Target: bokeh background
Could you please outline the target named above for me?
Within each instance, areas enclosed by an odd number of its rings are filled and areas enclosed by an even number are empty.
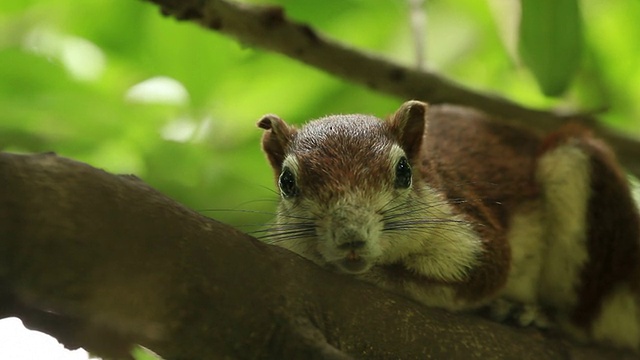
[[[393,98],[346,82],[282,56],[246,46],[224,36],[162,16],[155,5],[139,0],[13,0],[0,2],[0,150],[27,153],[51,151],[115,173],[134,174],[161,191],[203,214],[247,230],[270,220],[277,200],[271,171],[258,146],[261,132],[254,124],[265,113],[276,113],[292,124],[329,114],[358,112],[384,116],[394,111],[405,99]],[[571,86],[561,97],[551,98],[543,95],[533,74],[517,56],[518,5],[514,0],[429,0],[424,7],[427,17],[425,44],[426,67],[477,90],[495,93],[531,107],[605,111],[601,120],[621,131],[640,136],[640,2],[636,0],[580,0],[584,43]],[[252,2],[283,5],[289,17],[309,24],[326,35],[365,50],[378,53],[405,65],[416,64],[408,1],[391,0],[330,0],[316,1],[272,0]]]

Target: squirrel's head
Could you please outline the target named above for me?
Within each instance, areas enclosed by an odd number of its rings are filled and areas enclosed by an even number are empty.
[[[287,124],[277,116],[267,114],[258,123],[259,127],[266,130],[262,139],[262,147],[274,171],[281,198],[277,222],[269,239],[274,243],[296,252],[321,264],[330,265],[349,273],[362,273],[388,255],[394,238],[389,233],[402,230],[398,224],[400,218],[406,221],[407,217],[405,204],[419,188],[420,151],[425,131],[427,103],[408,101],[386,120],[366,115],[334,115],[312,121],[298,129]]]

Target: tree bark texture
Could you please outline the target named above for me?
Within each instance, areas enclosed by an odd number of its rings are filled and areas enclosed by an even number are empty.
[[[133,176],[117,176],[53,154],[21,155],[2,153],[0,160],[0,317],[17,316],[29,327],[51,333],[70,348],[82,346],[106,358],[126,358],[132,344],[145,346],[166,359],[348,359],[352,358],[375,359],[559,359],[634,358],[628,354],[578,346],[534,330],[516,329],[469,315],[453,314],[429,308],[345,276],[328,272],[286,250],[264,244],[230,227],[188,209],[154,190]]]

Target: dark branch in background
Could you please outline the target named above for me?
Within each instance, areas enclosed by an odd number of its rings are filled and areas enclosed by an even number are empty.
[[[494,115],[498,121],[518,124],[545,131],[556,128],[564,122],[572,120],[586,123],[613,146],[622,163],[635,175],[640,176],[640,144],[638,140],[602,127],[588,115],[563,115],[541,110],[527,108],[500,97],[473,91],[434,73],[407,68],[375,55],[351,48],[323,36],[308,25],[294,22],[287,19],[282,8],[257,6],[232,2],[227,0],[146,0],[160,5],[164,14],[183,20],[193,21],[213,30],[233,37],[243,43],[283,54],[346,80],[405,99],[418,99],[432,103],[449,103],[473,107]]]
[[[82,346],[105,358],[125,358],[132,344],[141,344],[167,359],[348,359],[352,357],[365,359],[633,359],[631,354],[577,346],[553,336],[544,336],[536,331],[512,328],[471,316],[456,315],[425,307],[349,277],[328,272],[286,250],[264,244],[228,226],[202,216],[169,199],[134,177],[112,175],[84,164],[50,154],[29,156],[0,153],[0,317],[18,316],[30,327],[52,334],[69,347]]]

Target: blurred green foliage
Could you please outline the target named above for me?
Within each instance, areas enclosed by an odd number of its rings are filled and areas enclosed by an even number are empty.
[[[583,42],[582,31],[582,22],[578,0],[522,0],[519,34],[519,53],[524,63],[529,67],[536,78],[544,94],[552,96],[558,96],[563,94],[571,83],[574,75],[580,66]]]
[[[13,0],[0,3],[0,148],[8,151],[27,152],[52,151],[116,173],[133,173],[170,196],[207,215],[238,226],[268,222],[272,215],[231,211],[227,208],[272,213],[277,197],[273,190],[273,176],[259,149],[260,130],[254,124],[263,113],[276,113],[293,124],[331,113],[365,112],[383,116],[393,111],[404,99],[388,97],[345,82],[282,56],[251,48],[189,23],[180,23],[160,15],[157,6],[139,0]],[[428,6],[427,66],[478,90],[494,92],[527,105],[537,107],[561,107],[587,110],[611,108],[603,119],[622,130],[639,132],[640,104],[640,3],[636,0],[581,0],[585,44],[577,75],[563,99],[547,98],[540,92],[533,75],[517,59],[517,11],[512,0],[430,0]],[[353,46],[382,54],[404,64],[411,64],[414,57],[406,1],[338,0],[311,1],[271,0],[254,2],[283,5],[291,18],[311,24],[316,29]],[[155,87],[149,85],[149,79],[155,79]],[[165,93],[150,96],[162,88]]]

